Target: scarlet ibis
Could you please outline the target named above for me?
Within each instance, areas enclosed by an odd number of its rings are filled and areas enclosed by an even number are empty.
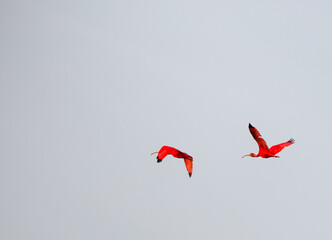
[[[256,157],[268,158],[273,157],[278,158],[280,157],[275,155],[280,152],[282,149],[291,145],[296,141],[292,138],[288,141],[277,145],[275,145],[270,148],[267,145],[265,141],[261,135],[258,130],[249,123],[249,130],[253,137],[256,141],[257,142],[259,147],[259,151],[257,155],[253,153],[248,154],[243,156],[242,158],[247,156]]]
[[[189,155],[186,153],[180,151],[172,147],[167,146],[163,146],[159,151],[160,152],[155,152],[150,155],[152,155],[158,153],[157,158],[156,158],[158,163],[162,161],[166,156],[170,154],[174,157],[179,158],[183,158],[184,160],[185,165],[187,169],[190,178],[192,176],[193,164],[193,158]]]

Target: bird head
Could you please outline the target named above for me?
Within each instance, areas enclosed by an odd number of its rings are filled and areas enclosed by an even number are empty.
[[[156,158],[158,163],[162,161],[162,159],[159,159],[159,155],[157,155],[157,157]],[[151,155],[156,154],[159,154],[159,152],[155,152],[151,153]]]
[[[245,155],[241,158],[243,158],[247,156],[254,157],[258,157],[256,154],[252,153]]]

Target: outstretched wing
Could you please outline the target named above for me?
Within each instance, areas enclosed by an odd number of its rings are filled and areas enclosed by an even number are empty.
[[[189,155],[176,149],[172,147],[166,146],[164,146],[159,150],[157,158],[157,162],[161,162],[166,156],[170,154],[175,157],[178,158],[183,158],[185,163],[186,168],[190,177],[192,176],[193,164],[193,158]],[[157,152],[152,153],[153,154]]]
[[[161,162],[169,153],[170,155],[170,148],[172,147],[164,146],[159,150],[157,158],[157,162]]]
[[[159,151],[157,156],[158,162],[162,161],[166,156],[170,154],[174,157],[179,158],[184,158],[188,155],[184,153],[175,148],[167,146],[163,146]]]
[[[283,143],[276,145],[272,146],[269,151],[270,153],[274,155],[278,153],[284,148],[289,146],[293,144],[295,141],[292,137],[290,140],[284,143]]]
[[[193,164],[193,160],[190,160],[185,158],[184,160],[188,173],[190,178],[192,176]]]
[[[259,146],[260,151],[262,150],[266,151],[270,150],[269,149],[265,141],[262,137],[258,130],[249,123],[249,130],[253,137],[255,139]]]

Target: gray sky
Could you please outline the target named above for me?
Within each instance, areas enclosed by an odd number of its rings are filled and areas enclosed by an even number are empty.
[[[2,1],[0,9],[0,69],[0,104],[1,109],[0,128],[0,238],[20,240],[97,239],[230,239],[235,240],[330,239],[332,232],[331,224],[332,206],[332,163],[330,156],[332,136],[331,84],[332,74],[331,1],[163,1],[121,1]],[[241,158],[245,153],[258,152],[258,147],[248,130],[249,122],[259,130],[270,146],[295,138],[297,143],[281,151],[279,159]],[[193,177],[189,180],[183,161],[169,156],[160,164],[149,154],[160,149],[164,145],[174,146],[194,157]]]

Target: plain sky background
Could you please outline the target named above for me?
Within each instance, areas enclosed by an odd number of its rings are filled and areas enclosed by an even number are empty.
[[[332,1],[233,1],[57,1],[5,1],[0,3],[0,87],[0,239],[12,240],[159,239],[229,239],[233,240],[332,239],[332,163],[331,158],[332,124],[332,56]],[[248,130],[249,122],[259,130],[270,146],[295,138],[297,143],[281,151],[279,159],[241,158],[245,153],[258,152],[258,147]],[[194,160],[193,177],[189,178],[182,159],[168,157],[160,164],[149,154],[160,149],[164,145],[173,146],[193,156]]]

